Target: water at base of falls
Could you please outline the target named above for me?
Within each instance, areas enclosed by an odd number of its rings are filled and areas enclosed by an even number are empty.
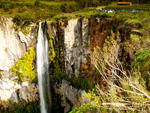
[[[38,40],[36,49],[37,57],[37,65],[38,81],[39,89],[40,99],[41,113],[50,113],[51,98],[50,97],[50,85],[48,71],[49,68],[48,63],[48,41],[47,37],[44,33],[42,28],[42,24],[46,24],[41,22],[39,23]]]

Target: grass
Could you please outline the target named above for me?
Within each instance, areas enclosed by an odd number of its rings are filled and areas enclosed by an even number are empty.
[[[139,30],[144,36],[145,37],[149,38],[150,36],[150,13],[149,11],[145,11],[143,12],[133,13],[127,12],[123,12],[117,13],[113,16],[116,16],[114,17],[120,20],[122,20],[126,23],[131,25],[135,24],[136,25],[136,24],[141,26],[140,28],[136,28],[136,26],[135,27],[136,29],[140,29]]]
[[[122,9],[120,10],[124,9],[128,10],[132,9],[137,10],[141,10],[150,11],[150,5],[148,4],[141,4],[143,5],[139,4],[133,4],[132,6],[128,6],[127,4],[127,6],[123,5],[111,4],[107,6],[106,9],[118,10]]]
[[[23,0],[16,0],[15,2],[13,1],[8,0],[4,1],[1,1],[0,4],[0,16],[12,17],[14,21],[18,25],[22,26],[30,24],[31,22],[35,22],[41,20],[48,20],[56,22],[56,20],[61,19],[59,18],[68,19],[84,17],[88,18],[95,17],[103,17],[101,18],[108,17],[114,17],[121,20],[125,21],[125,22],[130,24],[137,23],[143,26],[143,27],[140,28],[140,31],[146,36],[144,37],[150,36],[150,12],[146,10],[148,10],[150,9],[150,5],[149,4],[141,5],[135,4],[132,6],[119,6],[115,4],[117,3],[113,3],[107,6],[89,7],[84,9],[80,9],[80,8],[76,2],[72,1],[65,2],[63,1],[59,2],[47,1],[39,1],[36,5],[36,0],[30,1],[32,0],[27,0],[21,1]],[[103,9],[101,8],[118,10],[131,9],[137,9],[144,10],[146,11],[135,13],[125,12],[109,13],[99,12],[98,9]]]
[[[54,16],[55,17],[48,19],[51,21],[55,21],[61,19],[67,19],[70,20],[68,19],[82,18],[86,18],[99,17],[103,18],[110,17],[114,16],[114,13],[99,13],[99,11],[95,10],[82,10],[80,11],[79,11],[71,13],[66,13]]]
[[[34,22],[40,19],[42,20],[45,19],[50,18],[56,15],[60,14],[64,12],[66,13],[70,12],[69,13],[74,11],[79,10],[79,9],[78,5],[74,2],[70,1],[66,2],[53,2],[45,1],[41,1],[37,3],[35,0],[31,1],[32,0],[27,0],[23,1],[19,0],[13,1],[8,0],[4,1],[0,1],[0,16],[12,17],[13,18],[17,16],[18,17],[22,17],[19,19],[26,20],[27,17],[31,22],[34,21]]]
[[[65,1],[59,2],[61,1],[57,2],[51,1],[52,2],[46,1],[41,1],[40,4],[42,4],[46,6],[59,6],[63,4],[72,5],[76,5],[76,2],[72,1],[66,2]]]

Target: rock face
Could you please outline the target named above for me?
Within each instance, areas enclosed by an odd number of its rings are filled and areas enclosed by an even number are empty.
[[[62,103],[61,103],[64,108],[64,113],[68,112],[72,107],[74,108],[77,107],[81,106],[83,104],[88,102],[88,101],[84,95],[85,91],[83,90],[77,89],[71,86],[71,85],[68,81],[64,80],[63,79],[61,84],[58,84],[54,86],[55,93],[61,95],[62,97]],[[67,100],[70,102],[69,104],[67,101]],[[73,106],[71,106],[72,104]],[[71,102],[71,105],[70,104]]]
[[[10,71],[11,67],[16,63],[16,61],[20,59],[25,53],[33,43],[34,38],[35,40],[36,29],[36,25],[32,24],[29,27],[28,25],[28,30],[31,31],[27,34],[24,34],[21,29],[21,28],[16,29],[16,25],[12,22],[12,18],[0,17],[0,103],[2,103],[4,101],[19,102],[19,100],[24,100],[28,102],[30,102],[38,100],[38,90],[37,85],[33,84],[29,84],[28,82],[22,83],[18,83],[13,80],[16,78],[12,78],[12,75]]]
[[[68,21],[68,24],[64,30],[64,40],[65,56],[65,70],[68,75],[74,74],[75,76],[79,76],[81,72],[81,67],[82,63],[83,65],[87,63],[87,58],[90,52],[89,49],[90,44],[89,29],[89,20],[87,19],[73,19]]]
[[[1,101],[6,101],[10,100],[10,101],[18,103],[17,102],[22,99],[28,102],[30,102],[38,100],[38,90],[37,85],[33,84],[29,84],[28,82],[23,82],[22,84],[18,84],[18,83],[11,80],[7,78],[3,79],[1,79],[0,82],[0,101],[3,102]]]
[[[18,102],[17,93],[16,95],[16,90],[20,89],[22,87],[17,83],[8,79],[3,79],[1,80],[0,81],[0,101],[6,101],[10,99],[11,100],[13,100],[13,102]]]
[[[13,23],[11,18],[8,18],[0,17],[1,21],[0,19],[0,70],[3,70],[8,71],[20,57],[22,57],[27,50],[27,49],[30,45],[32,41],[32,40],[34,37],[32,33],[27,34],[29,35],[25,35],[19,30],[15,30],[15,28],[13,27],[15,27],[14,23]],[[32,27],[31,28],[32,30]]]
[[[57,70],[67,74],[71,78],[72,74],[77,77],[82,77],[88,79],[89,83],[93,84],[95,80],[94,76],[96,73],[95,69],[90,60],[90,55],[91,51],[93,51],[96,46],[102,47],[105,40],[110,33],[113,29],[120,31],[120,37],[126,39],[124,32],[124,27],[121,27],[119,30],[115,27],[118,26],[113,19],[103,18],[78,18],[80,19],[62,20],[58,20],[56,27],[53,22],[47,22],[47,33],[44,34],[49,36],[49,46],[50,60],[50,64],[52,68],[50,73],[53,73],[56,67],[56,64],[53,64],[53,61],[58,60],[58,64],[61,70]],[[13,100],[13,102],[17,102],[21,99],[30,102],[38,99],[38,89],[36,85],[25,82],[21,84],[15,82],[7,77],[12,74],[8,72],[13,65],[14,65],[16,61],[24,55],[24,54],[32,44],[32,42],[37,32],[34,25],[30,25],[30,33],[26,35],[20,30],[15,30],[15,26],[13,23],[11,18],[5,18],[1,17],[0,24],[0,82],[0,101]],[[66,80],[62,80],[62,83],[57,83],[59,84],[53,86],[57,94],[62,96],[62,106],[65,107],[64,112],[68,112],[72,107],[77,107],[87,102],[83,95],[86,92],[83,90],[77,89],[68,82]]]

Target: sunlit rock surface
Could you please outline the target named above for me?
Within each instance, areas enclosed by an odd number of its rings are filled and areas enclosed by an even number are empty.
[[[38,100],[38,89],[37,85],[28,83],[29,82],[24,82],[21,84],[18,83],[11,80],[7,78],[3,79],[1,79],[0,82],[0,101],[7,101],[16,102],[16,103],[20,100],[24,100],[28,102],[32,102]]]
[[[11,18],[8,18],[0,17],[0,70],[6,70],[8,71],[20,57],[22,57],[27,50],[27,49],[31,43],[31,42],[34,37],[32,33],[30,33],[26,35],[23,34],[20,30],[16,30],[15,27],[14,23],[13,23]],[[30,31],[32,31],[31,28]]]
[[[73,19],[68,21],[68,24],[64,30],[64,38],[65,54],[65,70],[68,75],[75,74],[73,75],[79,76],[81,70],[81,64],[87,62],[87,56],[89,53],[89,48],[88,48],[90,44],[89,33],[89,26],[88,19]]]
[[[21,87],[22,86],[17,83],[8,79],[2,79],[4,80],[0,80],[0,101],[4,101],[13,100],[14,102],[18,102],[18,98],[16,92],[17,90],[21,88]]]

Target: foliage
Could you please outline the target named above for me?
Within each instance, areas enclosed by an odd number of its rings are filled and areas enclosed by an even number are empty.
[[[150,96],[150,92],[147,90],[146,85],[146,80],[143,79],[143,73],[141,73],[136,67],[136,70],[125,70],[122,65],[118,58],[117,52],[118,54],[119,48],[118,50],[119,45],[117,39],[116,41],[116,36],[112,34],[112,36],[108,37],[105,42],[103,48],[96,48],[91,57],[93,65],[95,66],[101,76],[101,83],[96,85],[96,92],[90,91],[91,92],[85,94],[91,107],[96,109],[98,113],[108,113],[112,112],[117,113],[124,113],[124,112],[128,113],[137,112],[135,113],[148,112],[150,109],[150,102],[149,104]],[[146,49],[144,50],[140,50],[136,53],[136,57],[135,61],[137,61],[143,64],[144,63],[149,59],[149,51],[150,50]],[[73,111],[82,112],[84,109],[85,113],[89,112],[89,107],[78,107],[80,108],[75,108],[71,113],[75,113]]]
[[[148,11],[142,11],[137,13],[125,12],[119,12],[115,14],[115,18],[119,19],[117,20],[121,20],[123,21],[127,24],[133,27],[134,28],[139,30],[139,33],[140,31],[143,35],[143,37],[149,38],[150,34],[150,12]],[[139,28],[138,29],[136,25],[138,25]]]
[[[40,113],[40,109],[39,102],[35,101],[37,102],[33,102],[29,103],[23,100],[21,100],[17,103],[13,103],[9,102],[8,104],[10,104],[6,107],[8,107],[6,111],[6,109],[0,109],[0,112],[3,113]]]
[[[89,84],[87,79],[83,77],[84,78],[80,77],[76,77],[74,74],[70,79],[66,78],[67,80],[71,82],[71,85],[77,88],[86,90],[87,91],[92,89],[94,85],[93,86]]]
[[[135,69],[140,69],[140,71],[149,71],[150,69],[150,62],[149,64],[150,60],[150,49],[142,49],[138,50],[135,54],[135,59],[133,63],[132,62],[132,67]]]
[[[117,10],[117,11],[121,10],[119,11],[124,10],[125,11],[136,10],[140,10],[149,11],[150,6],[148,5],[143,5],[145,4],[140,5],[138,4],[134,4],[136,5],[129,6],[121,5],[123,6],[119,5],[121,6],[117,5],[110,6],[112,5],[110,5],[105,8],[111,10]]]
[[[96,108],[93,107],[92,103],[88,103],[86,104],[85,104],[78,108],[74,108],[71,112],[68,113],[87,113],[87,110],[89,112],[96,113],[97,109],[96,111]]]
[[[17,62],[12,68],[12,71],[14,75],[18,76],[19,81],[27,81],[34,82],[34,81],[36,78],[36,73],[34,64],[35,60],[35,52],[34,47],[31,47],[29,51],[30,52],[28,52],[18,61]]]
[[[49,48],[50,46],[49,55],[50,53],[49,58],[50,62],[53,62],[56,56],[56,52],[55,51],[53,42],[54,38],[53,36],[49,36]]]
[[[24,13],[22,14],[18,14],[13,17],[13,21],[16,25],[24,27],[22,26],[26,26],[30,24],[34,19],[34,17],[30,17],[32,16],[28,13]]]
[[[8,1],[0,1],[0,11],[1,11],[0,15],[4,15],[13,17],[13,21],[18,25],[24,25],[28,24],[33,21],[35,21],[39,19],[46,19],[55,15],[59,14],[63,12],[67,12],[66,13],[75,11],[80,9],[79,8],[75,1],[70,1],[64,2],[66,1],[57,2],[49,1],[31,0],[20,1],[16,0],[17,1],[12,1],[6,0]],[[32,15],[31,13],[32,11]],[[44,12],[46,13],[43,13]]]
[[[89,85],[88,80],[85,78],[77,77],[74,75],[73,75],[70,77],[68,77],[63,71],[62,73],[62,69],[61,69],[59,64],[58,61],[55,61],[54,66],[54,72],[52,76],[51,77],[51,78],[57,80],[55,81],[60,82],[64,79],[70,82],[73,87],[83,89],[88,91],[89,90],[93,88],[93,86]]]
[[[40,2],[39,0],[36,0],[34,4],[36,5],[34,6],[39,6]]]
[[[50,19],[52,21],[61,19],[65,19],[80,18],[92,18],[96,17],[103,18],[108,18],[114,16],[114,13],[99,13],[99,11],[95,10],[93,11],[81,11],[75,12],[68,14],[59,15],[55,16],[54,17]]]

